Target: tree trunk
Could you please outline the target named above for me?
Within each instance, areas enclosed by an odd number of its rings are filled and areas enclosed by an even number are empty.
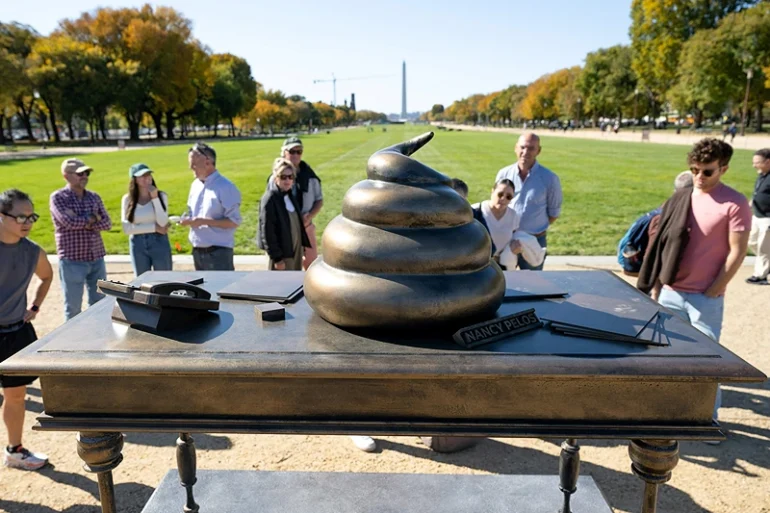
[[[22,98],[17,98],[15,103],[17,108],[18,113],[22,119],[22,121],[28,134],[29,139],[31,142],[35,140],[32,130],[31,121],[32,105],[27,106]]]
[[[38,122],[42,125],[46,135],[46,141],[49,141],[51,139],[47,121],[48,121],[48,117],[42,109],[38,103],[37,108],[37,112]]]
[[[156,139],[163,139],[163,132],[162,121],[163,113],[161,112],[156,113],[150,112],[150,115],[155,125],[156,133]]]
[[[703,110],[699,108],[695,108],[694,111],[694,124],[696,129],[702,127],[703,117]]]
[[[173,140],[175,136],[174,135],[174,129],[175,123],[173,114],[173,110],[170,110],[165,113],[166,117],[167,139],[169,140]]]
[[[60,142],[60,136],[56,122],[56,118],[54,106],[53,107],[52,103],[44,99],[43,100],[49,111],[50,115],[50,120],[55,142]]]
[[[126,113],[124,114],[128,125],[129,129],[130,136],[129,137],[131,141],[140,141],[139,131],[142,115],[143,114],[140,112],[134,114]]]
[[[230,129],[232,137],[235,137],[235,128],[233,118],[231,118],[229,119],[230,125]]]
[[[106,119],[106,115],[102,113],[100,113],[98,119],[99,129],[101,133],[102,139],[106,141],[107,140]]]
[[[72,123],[72,116],[71,116],[65,121],[68,129],[70,141],[75,139],[75,135]]]
[[[755,111],[755,129],[757,133],[763,132],[763,119],[762,104],[758,104]]]
[[[0,112],[0,145],[5,145],[6,143],[5,131],[3,125],[5,120],[5,116],[3,112]]]

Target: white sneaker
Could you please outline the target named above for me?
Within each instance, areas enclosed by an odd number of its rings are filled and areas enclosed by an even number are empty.
[[[3,463],[7,467],[29,470],[36,470],[46,465],[48,461],[48,456],[45,454],[31,452],[22,446],[17,452],[10,453],[6,447],[4,450],[4,459]]]
[[[377,447],[375,440],[371,437],[367,436],[350,436],[351,439],[356,447],[365,452],[372,452],[376,451]]]

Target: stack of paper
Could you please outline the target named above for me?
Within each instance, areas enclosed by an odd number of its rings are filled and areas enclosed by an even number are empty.
[[[664,334],[659,308],[648,301],[631,301],[588,294],[578,293],[563,301],[547,315],[542,316],[543,320],[547,320],[550,329],[559,334],[612,341],[658,345],[670,345]]]
[[[302,293],[303,289],[304,271],[256,271],[225,287],[218,292],[220,298],[286,303],[295,301]]]

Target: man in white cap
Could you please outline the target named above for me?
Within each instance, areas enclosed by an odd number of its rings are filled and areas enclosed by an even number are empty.
[[[290,161],[296,170],[296,178],[293,188],[294,195],[300,210],[306,233],[310,241],[311,248],[304,248],[303,267],[306,271],[318,256],[316,230],[313,219],[320,211],[323,206],[323,198],[320,179],[309,165],[303,160],[302,156],[304,151],[302,141],[295,135],[284,140],[281,150],[282,157]]]
[[[64,295],[65,321],[81,312],[84,287],[87,288],[89,307],[104,297],[97,290],[97,280],[106,278],[106,269],[104,259],[106,252],[100,232],[111,229],[111,221],[99,195],[86,189],[92,169],[81,160],[72,158],[62,161],[61,172],[67,185],[51,194],[49,204],[54,225],[57,250],[59,258],[59,274]]]

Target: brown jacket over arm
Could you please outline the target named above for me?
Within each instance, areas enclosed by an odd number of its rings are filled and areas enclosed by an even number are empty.
[[[664,205],[660,217],[658,231],[655,237],[650,240],[648,251],[643,261],[637,283],[637,288],[646,293],[650,292],[658,281],[662,284],[672,284],[677,274],[682,254],[689,241],[688,219],[690,214],[692,188],[688,187],[674,193]]]

